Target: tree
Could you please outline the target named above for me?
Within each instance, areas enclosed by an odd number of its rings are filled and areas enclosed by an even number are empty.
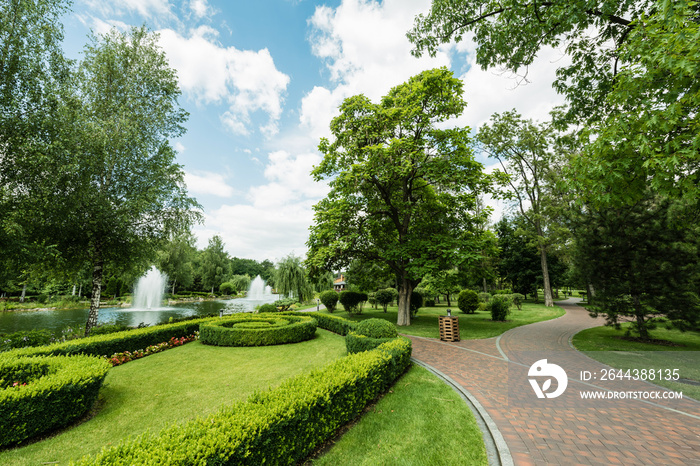
[[[287,297],[293,297],[299,300],[300,303],[310,300],[314,296],[313,288],[308,280],[307,275],[300,258],[290,254],[277,264],[275,279],[276,290]]]
[[[68,202],[57,214],[72,211],[86,214],[70,227],[75,238],[67,248],[73,256],[77,248],[86,247],[93,267],[93,282],[90,312],[86,326],[86,335],[96,323],[105,261],[122,268],[154,254],[155,248],[175,232],[189,229],[190,224],[198,219],[196,202],[187,196],[181,167],[174,163],[175,153],[168,140],[182,135],[187,114],[177,103],[180,92],[174,70],[169,67],[164,52],[157,46],[157,37],[141,27],[123,34],[113,31],[92,41],[85,49],[85,57],[78,71],[79,105],[69,113],[79,125],[74,154],[65,154],[69,165],[62,171],[70,180]]]
[[[595,291],[592,315],[605,314],[608,324],[618,327],[621,320],[632,319],[635,333],[642,339],[649,339],[649,331],[662,316],[682,328],[697,328],[700,323],[700,301],[697,296],[700,283],[700,232],[697,221],[700,211],[697,204],[666,198],[651,193],[644,201],[631,206],[602,209],[590,209],[576,219],[575,261],[580,273],[589,279]]]
[[[524,234],[523,221],[519,218],[509,219],[504,217],[495,226],[498,239],[498,244],[500,251],[500,259],[498,267],[500,275],[511,283],[514,292],[524,294],[533,294],[537,300],[538,278],[542,276],[540,256],[536,246],[532,244]]]
[[[571,64],[559,67],[553,86],[567,98],[568,109],[560,114],[559,123],[579,125],[584,147],[582,154],[573,161],[576,169],[571,181],[600,199],[630,205],[645,198],[650,187],[666,195],[697,196],[699,137],[697,129],[700,119],[700,84],[696,78],[700,71],[700,9],[697,1],[637,0],[611,0],[551,2],[520,2],[513,0],[434,0],[429,14],[418,16],[408,36],[415,46],[413,53],[418,56],[426,52],[434,55],[441,44],[461,40],[471,31],[477,44],[477,61],[482,67],[501,66],[515,72],[526,70],[543,47],[564,45]]]
[[[325,159],[311,172],[316,180],[330,179],[330,194],[315,206],[315,223],[310,229],[308,265],[321,268],[342,269],[355,259],[382,264],[394,273],[399,289],[398,325],[410,325],[410,295],[425,274],[446,268],[456,257],[470,254],[469,244],[475,240],[474,226],[485,219],[472,213],[477,194],[488,188],[490,179],[482,173],[482,165],[473,159],[468,128],[441,129],[439,124],[461,114],[465,106],[462,96],[462,83],[445,68],[423,72],[394,88],[377,105],[362,95],[347,98],[340,107],[340,115],[332,120],[333,143],[323,137],[319,147]]]
[[[550,241],[548,232],[550,223],[546,210],[550,195],[548,191],[548,171],[550,166],[554,165],[554,154],[551,149],[554,133],[548,124],[536,124],[530,120],[524,120],[515,110],[501,114],[495,113],[491,118],[491,125],[486,124],[480,129],[477,137],[484,152],[498,160],[502,171],[506,175],[511,189],[508,197],[514,196],[517,201],[521,216],[534,230],[540,257],[545,307],[554,306],[553,302],[547,256],[547,252]]]
[[[195,239],[190,230],[173,236],[167,244],[159,251],[156,263],[159,270],[167,275],[171,283],[171,293],[175,294],[176,285],[179,284],[183,289],[191,286],[194,280],[194,272],[193,263],[194,257],[197,251],[195,245]]]
[[[201,253],[201,269],[202,285],[208,289],[211,288],[211,293],[214,294],[214,288],[218,288],[225,279],[229,272],[227,267],[228,265],[228,255],[225,251],[223,242],[221,236],[215,235],[209,239],[207,248]]]

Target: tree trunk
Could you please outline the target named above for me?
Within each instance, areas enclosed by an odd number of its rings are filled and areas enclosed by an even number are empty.
[[[20,303],[24,303],[26,294],[26,290],[27,286],[28,285],[24,284],[22,290],[20,298]]]
[[[75,296],[76,290],[76,285],[74,284],[72,288],[72,292],[71,296]]]
[[[175,292],[176,280],[173,280],[172,289],[171,295],[175,296]]]
[[[412,283],[407,279],[403,279],[399,288],[398,307],[397,326],[409,326],[411,317],[410,312],[410,299],[413,288]]]
[[[78,294],[79,298],[82,298],[82,284],[80,284],[79,290]]]
[[[450,307],[451,305],[450,296],[449,292],[447,295],[446,293],[446,297],[447,307]]]
[[[644,311],[642,306],[638,295],[632,296],[635,315],[636,321],[635,325],[639,334],[640,338],[644,340],[649,340],[649,335],[648,330],[646,322],[644,318]]]
[[[550,281],[549,277],[546,251],[544,247],[540,247],[541,257],[541,263],[543,278],[543,283],[544,303],[546,307],[552,307],[554,306]]]
[[[91,329],[97,325],[98,314],[100,305],[101,289],[103,278],[103,260],[101,250],[101,246],[97,245],[95,248],[93,259],[93,268],[92,293],[88,318],[85,329],[85,337],[89,336]]]
[[[487,281],[485,277],[483,277],[482,281],[484,294],[488,292],[487,285]]]

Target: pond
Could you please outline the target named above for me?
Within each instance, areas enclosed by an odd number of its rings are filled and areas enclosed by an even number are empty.
[[[257,306],[266,302],[272,302],[277,299],[277,295],[264,299],[255,299],[241,298],[229,300],[203,301],[174,304],[167,307],[147,310],[115,307],[111,308],[101,308],[98,317],[98,324],[115,323],[136,327],[141,323],[151,325],[167,322],[170,317],[176,318],[198,315],[218,314],[223,310],[224,314],[229,314],[243,312],[252,312]],[[58,336],[65,327],[83,329],[87,321],[89,308],[77,309],[26,311],[0,312],[0,333],[8,333],[36,329],[48,329]]]

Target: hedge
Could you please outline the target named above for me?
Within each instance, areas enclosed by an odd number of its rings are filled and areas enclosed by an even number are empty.
[[[87,356],[43,356],[19,358],[10,353],[0,354],[0,406],[2,410],[0,417],[0,446],[15,445],[35,436],[67,425],[79,418],[92,406],[96,399],[101,386],[111,365],[104,360]]]
[[[205,322],[200,325],[199,334],[200,342],[210,345],[223,346],[265,346],[292,343],[309,340],[314,337],[318,323],[309,316],[280,315],[278,312],[273,314],[238,314],[227,318]],[[267,327],[250,327],[251,323],[267,324]]]
[[[171,324],[160,325],[102,335],[92,336],[45,346],[12,350],[7,353],[15,356],[64,355],[83,354],[108,357],[116,353],[141,349],[170,340],[172,338],[179,338],[191,335],[198,331],[200,323],[214,319],[209,317],[197,319]]]
[[[336,430],[359,415],[367,404],[384,392],[410,366],[411,342],[404,338],[397,338],[371,351],[350,355],[335,361],[323,368],[285,381],[276,389],[251,395],[246,402],[238,402],[202,419],[198,419],[166,428],[156,435],[147,433],[131,441],[127,441],[103,451],[95,457],[83,457],[78,465],[142,465],[159,464],[182,465],[234,465],[297,464],[333,435]]]
[[[389,341],[393,341],[397,337],[389,338],[375,338],[353,332],[349,332],[345,338],[347,352],[350,354],[358,353],[372,350]]]
[[[311,313],[307,312],[287,312],[279,315],[311,315],[311,317],[317,321],[319,327],[337,334],[345,336],[349,332],[355,329],[357,323],[346,319],[342,317],[315,312]]]

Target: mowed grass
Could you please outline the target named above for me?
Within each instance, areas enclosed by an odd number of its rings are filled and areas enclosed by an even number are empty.
[[[571,341],[575,347],[590,357],[614,368],[626,370],[661,369],[662,375],[666,375],[666,370],[678,369],[679,378],[700,383],[700,332],[683,332],[674,329],[658,328],[650,331],[651,339],[670,341],[674,346],[621,339],[625,331],[609,327],[597,327],[578,332]],[[676,382],[657,378],[658,372],[650,382],[682,393],[684,397],[690,397],[700,401],[700,386],[692,384]],[[623,328],[632,324],[623,324]]]
[[[371,408],[353,428],[339,439],[323,456],[310,462],[315,466],[358,465],[374,466],[381,465],[488,465],[483,438],[472,412],[458,394],[442,381],[422,367],[413,366],[375,406]]]
[[[474,314],[464,314],[460,312],[455,303],[450,307],[453,316],[458,316],[460,335],[461,340],[490,338],[500,335],[510,329],[531,323],[548,320],[562,316],[566,312],[559,306],[547,307],[542,304],[525,302],[520,311],[513,307],[510,314],[505,322],[492,321],[490,312],[478,311]],[[424,307],[420,308],[416,317],[412,319],[410,326],[397,327],[399,332],[409,335],[432,338],[439,338],[439,326],[438,317],[446,315],[447,304],[442,303],[434,307]],[[363,313],[359,315],[350,315],[339,305],[337,310],[333,314],[355,321],[359,321],[370,318],[378,318],[387,320],[396,324],[398,308],[390,306],[385,314],[381,308],[375,309],[368,305],[364,306]],[[319,312],[328,313],[327,309]]]
[[[167,426],[206,415],[233,401],[244,400],[255,390],[262,390],[279,385],[284,379],[315,369],[346,355],[344,338],[318,328],[315,339],[295,344],[252,348],[216,347],[194,342],[110,369],[100,394],[100,406],[97,414],[86,422],[67,429],[57,435],[23,447],[0,451],[0,465],[56,464],[63,465],[84,455],[97,453],[105,446],[113,445],[130,436],[135,436],[148,430],[156,432]]]

